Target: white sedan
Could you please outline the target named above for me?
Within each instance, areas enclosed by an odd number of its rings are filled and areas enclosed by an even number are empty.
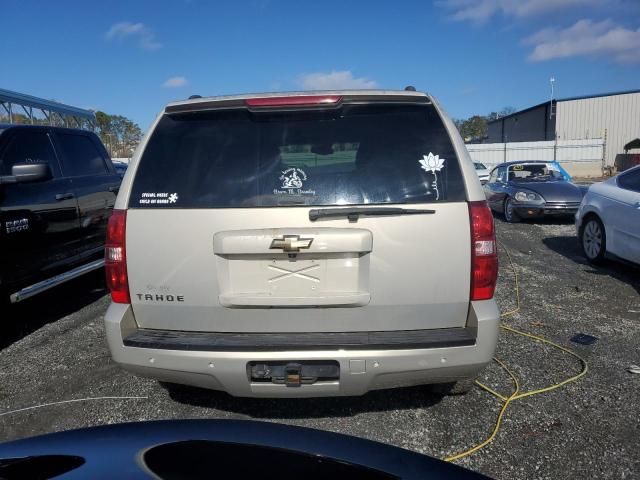
[[[604,182],[592,184],[584,196],[576,216],[576,228],[579,240],[585,255],[590,262],[595,263],[602,262],[606,256],[617,257],[624,260],[640,264],[640,165],[622,173]]]
[[[488,182],[490,173],[486,166],[483,164],[479,162],[474,162],[474,166],[477,174],[480,180],[483,185]]]

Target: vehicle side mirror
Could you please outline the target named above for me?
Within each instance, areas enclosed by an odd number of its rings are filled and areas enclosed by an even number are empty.
[[[11,172],[15,182],[18,183],[34,182],[46,180],[51,177],[51,172],[48,164],[44,163],[19,163],[13,165]]]

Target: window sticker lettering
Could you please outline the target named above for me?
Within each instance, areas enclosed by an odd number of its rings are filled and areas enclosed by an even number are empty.
[[[431,185],[435,191],[436,196],[436,200],[440,200],[439,199],[440,194],[437,182],[438,182],[437,172],[440,172],[444,167],[445,159],[439,157],[439,155],[435,155],[431,152],[427,155],[423,154],[423,158],[418,161],[422,169],[426,172],[430,172],[434,175],[434,179]]]
[[[307,175],[302,169],[295,167],[290,167],[281,172],[279,179],[281,182],[280,188],[273,189],[273,195],[316,195],[316,190],[304,189],[304,184],[307,180]]]
[[[145,192],[140,194],[139,205],[164,205],[175,204],[179,201],[179,196],[177,192],[172,193],[164,192]]]

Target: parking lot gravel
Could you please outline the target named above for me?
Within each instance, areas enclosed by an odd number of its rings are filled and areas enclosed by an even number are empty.
[[[232,398],[224,393],[192,389],[168,390],[154,381],[132,376],[112,363],[104,339],[103,316],[109,302],[100,276],[94,274],[2,311],[0,321],[0,442],[49,432],[118,422],[186,418],[238,418],[287,423],[349,434],[384,442],[441,458],[462,451],[484,440],[492,430],[501,405],[497,399],[478,388],[461,397],[440,397],[424,387],[375,392],[357,398],[274,400]],[[573,224],[561,221],[509,224],[497,219],[501,266],[497,297],[503,312],[515,306],[513,274],[504,248],[509,250],[520,279],[521,311],[505,319],[508,325],[548,338],[579,353],[590,365],[586,377],[552,392],[515,401],[506,413],[499,435],[489,446],[456,463],[499,479],[634,478],[640,475],[640,376],[627,372],[629,365],[640,363],[640,271],[635,267],[611,263],[601,268],[587,264],[577,244]],[[520,378],[523,390],[540,388],[580,372],[580,362],[554,348],[502,331],[496,355]],[[513,389],[508,376],[494,363],[482,374],[481,381],[507,395]],[[17,412],[13,410],[54,402],[104,396],[138,396],[144,399],[104,399],[61,404]],[[598,337],[595,343],[586,347],[569,341],[578,332]]]

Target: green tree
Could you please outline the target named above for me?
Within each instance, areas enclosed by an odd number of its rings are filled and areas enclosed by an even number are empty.
[[[464,120],[457,120],[456,125],[461,135],[465,141],[468,141],[474,139],[487,137],[487,117],[476,115]]]
[[[29,118],[26,115],[13,111],[11,117],[12,123],[17,124],[29,124],[30,122]],[[0,122],[5,122],[9,123],[9,115],[3,108],[0,112]]]
[[[101,111],[96,111],[97,132],[112,158],[131,157],[142,137],[142,132],[140,128],[136,123],[125,117],[120,115],[111,115]]]
[[[516,112],[515,108],[511,106],[506,106],[498,112],[492,112],[485,116],[475,115],[466,119],[456,119],[454,122],[465,142],[477,139],[482,139],[487,136],[488,128],[487,124],[489,122],[510,114]]]

